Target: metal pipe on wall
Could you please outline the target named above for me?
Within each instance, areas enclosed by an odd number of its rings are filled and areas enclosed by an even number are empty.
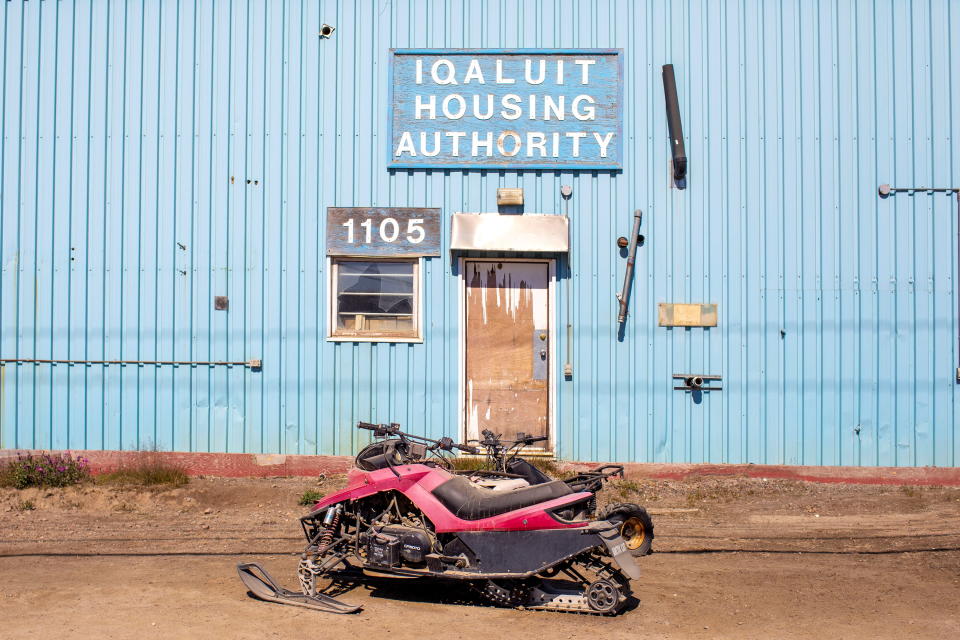
[[[672,64],[667,64],[662,66],[662,72],[668,128],[670,137],[673,172],[674,181],[681,182],[685,179],[687,171],[687,159],[684,140],[674,69]]]
[[[572,307],[572,291],[573,265],[572,254],[573,250],[572,243],[568,243],[567,259],[568,271],[566,290],[566,357],[563,369],[563,375],[567,378],[571,378],[573,374],[572,358],[573,340]],[[567,218],[569,231],[569,201],[572,196],[573,190],[571,185],[563,185],[561,188],[561,195],[564,200],[564,216]]]
[[[254,359],[247,361],[158,361],[136,360],[81,360],[59,359],[13,358],[1,358],[0,367],[9,364],[56,364],[79,365],[102,365],[107,366],[111,365],[176,366],[241,366],[253,369],[262,369],[262,360]]]
[[[624,280],[623,287],[620,293],[616,296],[619,303],[619,307],[618,324],[623,324],[626,318],[629,299],[629,291],[634,269],[635,259],[640,227],[642,218],[642,211],[638,208],[634,213],[634,222]]]

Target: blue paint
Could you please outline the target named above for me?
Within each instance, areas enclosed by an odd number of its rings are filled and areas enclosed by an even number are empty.
[[[565,340],[556,338],[558,454],[566,459],[908,466],[960,464],[958,404],[956,201],[945,195],[876,197],[877,185],[960,185],[960,49],[949,38],[960,31],[960,13],[951,1],[799,2],[792,0],[604,0],[337,2],[0,2],[0,357],[213,360],[264,359],[260,373],[243,368],[9,365],[0,374],[0,446],[352,454],[362,440],[355,421],[396,421],[422,435],[457,435],[458,277],[448,255],[449,216],[456,211],[495,211],[497,187],[523,187],[527,212],[562,212],[561,185],[570,184],[572,274],[559,262],[555,326],[566,326],[566,279],[572,275],[574,377],[564,381]],[[579,48],[584,46],[620,48],[624,71],[622,172],[485,170],[387,170],[390,48]],[[423,261],[423,344],[327,343],[326,207],[344,205],[441,208],[441,257]],[[660,68],[674,63],[690,166],[686,190],[669,189],[669,151]],[[617,340],[615,297],[625,269],[614,240],[629,233],[634,208],[645,213],[624,340]],[[717,302],[720,326],[706,330],[657,327],[658,302]],[[690,394],[673,391],[673,372],[721,374],[724,389],[693,402]],[[213,311],[215,295],[229,295],[230,311]],[[331,40],[316,37],[324,21],[338,28]]]
[[[447,49],[424,50],[397,49],[391,51],[389,114],[391,147],[388,151],[389,168],[534,169],[557,169],[566,168],[612,170],[621,169],[622,142],[622,78],[621,51],[608,49],[562,50],[526,49],[507,50]]]

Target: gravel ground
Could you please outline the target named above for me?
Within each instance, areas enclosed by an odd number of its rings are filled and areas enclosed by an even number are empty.
[[[633,584],[637,606],[614,618],[493,608],[477,601],[471,592],[444,584],[405,580],[373,581],[342,594],[340,599],[364,605],[359,615],[338,616],[259,602],[248,597],[233,568],[238,561],[258,561],[291,587],[295,582],[296,555],[303,544],[297,517],[307,510],[296,503],[304,489],[333,490],[343,484],[342,476],[317,481],[300,478],[252,479],[195,478],[186,486],[173,489],[121,488],[93,485],[53,490],[0,490],[0,633],[4,638],[89,638],[175,638],[350,637],[380,633],[398,639],[440,635],[457,638],[518,636],[548,632],[551,638],[608,637],[853,638],[960,637],[960,488],[841,485],[738,478],[713,478],[615,483],[603,492],[600,501],[634,501],[649,507],[656,524],[655,554],[639,561],[645,577]]]

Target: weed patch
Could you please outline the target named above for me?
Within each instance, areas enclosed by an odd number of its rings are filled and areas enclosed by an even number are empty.
[[[31,500],[23,500],[16,505],[16,509],[21,512],[26,511],[32,511],[36,509],[35,503]]]
[[[556,479],[564,479],[576,474],[575,473],[561,469],[559,462],[553,459],[535,457],[523,458],[532,465],[550,477]],[[486,470],[491,468],[486,457],[468,457],[456,456],[449,459],[454,470],[461,471],[469,471]]]
[[[35,455],[29,454],[25,456],[20,455],[14,460],[0,466],[0,487],[23,489],[30,487],[39,487],[46,488],[70,486],[87,480],[90,476],[88,459],[81,457],[74,458],[69,454],[54,455],[48,454]]]
[[[319,491],[310,489],[304,492],[297,503],[304,506],[311,506],[323,498],[325,494]]]
[[[158,486],[166,486],[173,487],[185,485],[189,482],[189,477],[183,468],[165,460],[154,452],[142,452],[134,458],[133,462],[126,464],[115,471],[103,474],[96,477],[97,484],[119,485]]]
[[[535,458],[531,457],[525,459],[535,467],[552,478],[562,480],[575,475],[575,472],[563,470],[560,466],[560,462],[556,460],[548,458]]]
[[[485,457],[474,457],[455,456],[448,458],[454,470],[463,471],[472,471],[487,469],[487,461]]]

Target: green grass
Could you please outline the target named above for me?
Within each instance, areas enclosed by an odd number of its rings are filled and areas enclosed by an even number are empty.
[[[126,464],[115,471],[96,476],[95,481],[99,484],[112,485],[157,486],[175,487],[184,485],[189,482],[189,477],[183,468],[175,464],[168,462],[153,452],[142,452],[130,463]]]
[[[156,486],[162,485],[173,486],[181,486],[189,483],[189,478],[183,470],[175,467],[153,467],[127,468],[98,476],[95,481],[100,484],[125,485]]]
[[[456,456],[448,458],[454,470],[463,471],[472,471],[487,469],[487,462],[485,457],[471,457]]]
[[[558,461],[550,458],[535,457],[523,458],[544,473],[549,476],[556,479],[563,479],[575,474],[572,472],[562,470]],[[458,456],[449,458],[454,470],[463,471],[469,471],[484,470],[488,469],[488,462],[486,457],[469,457]]]
[[[325,494],[319,491],[310,489],[304,492],[297,503],[303,506],[311,506],[315,503],[323,498]]]

